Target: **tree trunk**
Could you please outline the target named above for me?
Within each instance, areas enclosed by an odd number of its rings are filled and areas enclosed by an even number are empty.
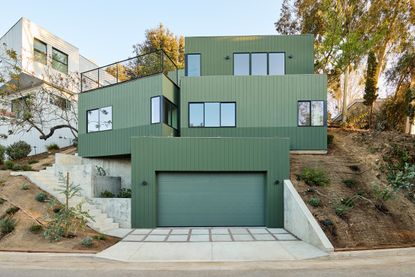
[[[372,103],[370,107],[369,120],[369,130],[373,129],[372,128],[372,122],[373,108],[374,103]]]
[[[348,96],[348,83],[350,66],[347,66],[347,67],[344,73],[343,88],[343,101],[342,116],[342,120],[343,124],[346,124],[347,118],[347,108],[348,102],[347,104]]]

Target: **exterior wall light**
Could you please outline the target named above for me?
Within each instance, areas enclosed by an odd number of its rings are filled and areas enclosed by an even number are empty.
[[[228,54],[226,57],[225,55],[225,60],[230,60],[230,56]]]
[[[147,186],[149,184],[145,181],[143,181],[142,184],[143,186]]]
[[[291,54],[287,57],[290,59],[294,58],[293,57],[293,55]]]
[[[274,182],[274,185],[278,185],[280,182],[281,181],[277,180]]]

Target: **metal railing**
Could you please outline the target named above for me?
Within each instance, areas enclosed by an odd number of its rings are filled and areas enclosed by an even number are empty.
[[[156,74],[163,73],[177,85],[178,83],[178,67],[166,53],[161,49],[155,51],[117,62],[87,71],[81,73],[81,92],[84,92],[132,80]]]

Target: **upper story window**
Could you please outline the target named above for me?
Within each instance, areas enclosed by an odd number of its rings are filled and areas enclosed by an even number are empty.
[[[200,76],[201,74],[201,55],[199,54],[187,54],[186,57],[186,76]]]
[[[34,61],[40,62],[41,63],[45,65],[47,64],[47,44],[35,38],[34,41]]]
[[[18,118],[22,118],[23,117],[25,112],[29,112],[30,110],[30,96],[25,96],[11,100],[11,110],[14,115]]]
[[[326,113],[325,109],[325,105],[324,101],[298,101],[298,126],[324,126],[325,124]]]
[[[52,48],[52,68],[53,68],[63,73],[67,74],[68,72],[68,55],[54,48]]]
[[[171,102],[166,98],[161,96],[156,96],[151,98],[150,102],[151,112],[151,124],[161,123],[161,119],[164,124],[165,124],[175,129],[177,129],[178,116],[177,115],[178,113],[176,105]]]
[[[56,106],[63,110],[69,110],[71,106],[71,104],[69,100],[63,97],[55,95],[50,95],[49,101],[50,103],[51,104]]]
[[[236,102],[207,102],[205,103],[189,103],[189,127],[236,127]]]
[[[234,67],[234,75],[246,76],[251,75],[285,75],[285,53],[234,53]]]
[[[107,106],[109,107],[105,107],[91,110],[87,111],[87,132],[96,132],[101,131],[112,130],[112,106]]]
[[[250,54],[248,53],[234,53],[233,58],[234,64],[233,69],[234,75],[240,76],[249,75],[250,73]]]

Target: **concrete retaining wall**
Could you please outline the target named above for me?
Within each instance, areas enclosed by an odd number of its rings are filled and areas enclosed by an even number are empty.
[[[284,228],[305,242],[315,246],[324,251],[329,252],[333,252],[334,248],[321,228],[292,184],[290,180],[284,180]]]
[[[93,202],[100,205],[105,213],[110,217],[114,219],[115,222],[119,223],[121,228],[131,228],[131,198],[92,198]]]

